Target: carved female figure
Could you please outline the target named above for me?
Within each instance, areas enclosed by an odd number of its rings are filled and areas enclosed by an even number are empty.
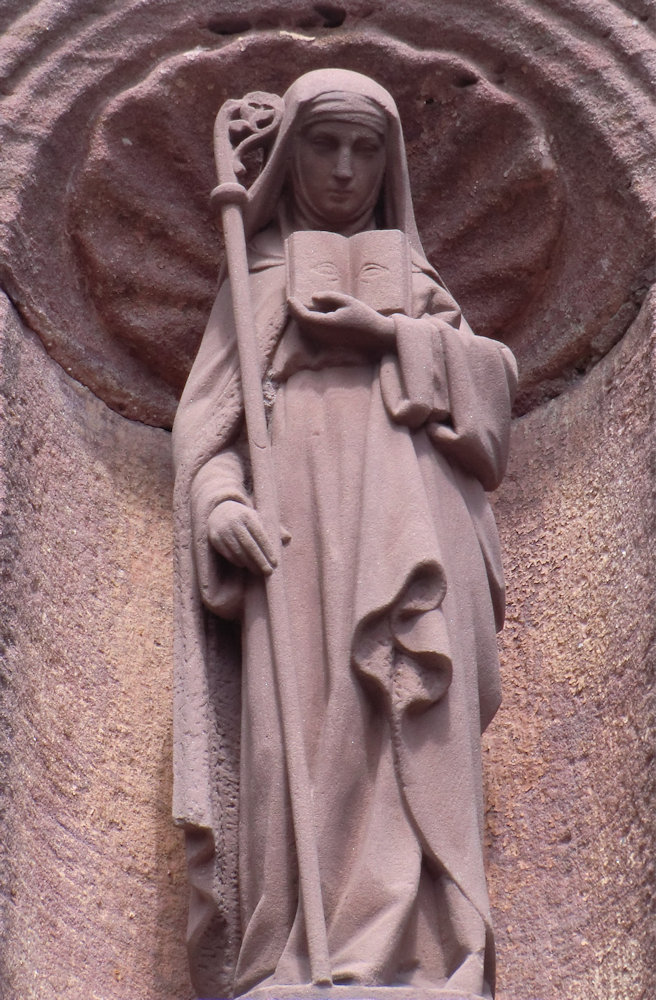
[[[496,529],[485,492],[497,485],[504,471],[516,371],[511,353],[497,342],[474,335],[423,253],[413,215],[403,140],[396,106],[386,90],[357,73],[329,69],[304,75],[285,93],[282,125],[243,213],[249,245],[249,282],[259,344],[283,540],[281,561],[285,576],[302,730],[300,736],[311,787],[312,820],[332,984],[319,995],[381,996],[398,986],[404,996],[492,996],[494,953],[483,865],[480,736],[499,706],[496,630],[503,620],[504,592]],[[241,728],[238,794],[238,907],[234,994],[313,996],[281,723],[263,578],[276,569],[274,551],[252,499],[229,281],[223,280],[174,427],[179,592],[176,697],[176,815],[190,833],[192,972],[202,981],[202,938],[219,907],[216,872],[229,863],[235,787],[221,733],[221,678],[231,671],[229,620],[241,623]],[[343,291],[342,262],[321,255],[320,232],[360,238],[357,294]],[[373,308],[367,284],[381,276],[397,306]],[[298,289],[316,279],[309,301]]]

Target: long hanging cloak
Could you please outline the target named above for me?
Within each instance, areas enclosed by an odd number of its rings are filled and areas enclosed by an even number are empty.
[[[503,617],[503,586],[497,536],[485,491],[496,487],[505,467],[515,370],[511,352],[496,342],[474,336],[423,256],[413,219],[399,116],[389,95],[367,78],[340,70],[303,76],[285,96],[285,117],[267,165],[252,193],[246,220],[251,239],[250,279],[264,378],[276,387],[270,425],[283,528],[291,537],[283,553],[306,729],[304,740],[315,797],[315,820],[331,959],[335,981],[459,989],[486,996],[493,987],[493,947],[483,866],[480,735],[498,707],[499,687],[495,632]],[[190,935],[197,983],[211,982],[206,943],[211,912],[229,965],[236,961],[236,993],[265,984],[304,984],[308,978],[277,704],[262,585],[219,559],[207,540],[207,516],[225,498],[251,503],[229,282],[223,282],[174,426],[176,555],[175,816],[189,830],[191,890]],[[384,224],[405,231],[413,250],[413,315],[397,318],[397,353],[379,361],[308,350],[287,314],[285,270],[280,233],[269,223],[282,189],[294,124],[305,103],[332,91],[366,93],[389,116]],[[242,660],[241,765],[224,734],[226,711],[234,710],[239,656]],[[242,620],[242,652],[230,632],[221,620]]]

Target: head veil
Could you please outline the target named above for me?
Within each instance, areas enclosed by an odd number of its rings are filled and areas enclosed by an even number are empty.
[[[370,103],[383,114],[387,124],[386,135],[386,158],[383,205],[385,228],[402,230],[407,236],[412,249],[428,267],[417,229],[412,203],[405,148],[398,110],[392,97],[384,88],[368,77],[356,72],[340,69],[324,69],[308,72],[295,81],[284,95],[284,112],[275,141],[262,171],[252,186],[244,213],[245,230],[247,239],[251,238],[275,219],[277,207],[282,195],[292,152],[292,146],[299,123],[311,112],[312,105],[328,98],[338,107],[340,96],[344,97],[344,112],[348,116],[348,97],[352,96]]]

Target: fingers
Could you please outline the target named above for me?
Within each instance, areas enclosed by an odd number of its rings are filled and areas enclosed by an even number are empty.
[[[337,310],[354,304],[355,300],[350,296],[343,293],[332,291],[321,291],[312,295],[312,302],[320,312],[333,312]]]
[[[231,525],[217,539],[212,539],[214,547],[221,555],[235,566],[246,569],[255,574],[269,575],[273,569],[273,565],[264,554],[252,535],[244,525]]]
[[[352,297],[338,292],[325,291],[312,294],[312,303],[317,308],[309,309],[297,297],[289,297],[288,304],[292,315],[300,322],[320,324],[325,321],[330,322],[332,318],[331,314],[339,310],[353,305],[355,301]]]
[[[227,510],[221,511],[219,506],[211,516],[208,531],[210,542],[219,554],[235,565],[256,574],[269,575],[277,564],[275,552],[258,515],[254,510],[241,504],[236,504]]]
[[[305,307],[301,300],[295,297],[289,297],[288,304],[290,311],[295,318],[300,321],[307,321],[312,319],[313,313]]]
[[[297,299],[289,299],[289,305],[291,314],[296,320],[303,331],[313,331],[319,335],[324,334],[335,326],[335,319],[336,313],[332,312],[324,312],[319,310],[309,309],[305,306]]]
[[[275,550],[258,514],[253,510],[248,509],[247,519],[249,535],[256,542],[257,550],[263,558],[263,561],[258,560],[258,564],[263,572],[269,574],[277,565],[277,560]]]
[[[268,557],[259,541],[255,537],[248,525],[244,524],[237,524],[233,526],[233,531],[230,541],[236,558],[241,560],[241,565],[253,573],[260,573],[268,576],[273,570],[275,563],[275,557],[271,552],[271,558]]]

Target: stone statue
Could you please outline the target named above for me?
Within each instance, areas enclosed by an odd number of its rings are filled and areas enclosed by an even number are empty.
[[[229,244],[228,214],[241,213],[248,248],[241,273],[225,274],[175,422],[178,610],[177,630],[175,815],[188,831],[191,886],[190,957],[197,989],[204,989],[208,947],[199,943],[212,926],[234,952],[232,994],[262,997],[492,997],[494,988],[494,949],[483,863],[480,735],[495,714],[500,696],[495,632],[503,623],[504,589],[497,533],[485,491],[497,487],[506,463],[516,367],[507,347],[473,334],[422,249],[414,218],[400,120],[391,95],[366,76],[342,70],[319,70],[300,77],[270,113],[264,164],[248,195],[228,179],[218,189]],[[240,760],[227,749],[225,692],[234,681],[235,661],[241,661]],[[237,328],[249,310],[257,345],[255,382],[246,377]],[[268,454],[275,519],[259,505],[260,452]],[[245,403],[254,395],[264,415],[264,441]],[[236,114],[231,133],[248,132],[248,121]]]

